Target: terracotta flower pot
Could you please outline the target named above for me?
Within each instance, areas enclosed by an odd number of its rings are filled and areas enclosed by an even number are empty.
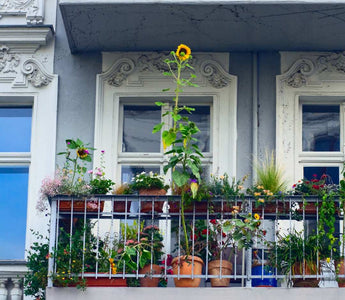
[[[223,261],[217,260],[213,260],[208,263],[208,274],[211,275],[218,275],[216,276],[223,275],[231,275],[233,266],[232,263],[226,260],[221,260]],[[229,286],[230,282],[230,278],[210,278],[212,288],[213,287],[225,287]]]
[[[127,208],[126,205],[126,201],[122,200],[118,200],[116,199],[114,200],[114,204],[113,211],[115,212],[124,213],[128,213],[130,212],[131,202],[130,200],[127,200]]]
[[[300,278],[296,278],[292,280],[293,282],[293,286],[296,287],[318,287],[319,281],[321,280],[316,278],[317,273],[321,273],[319,272],[318,272],[316,263],[312,262],[312,263],[308,262],[308,263],[304,261],[304,274],[307,275],[315,275],[315,278],[304,278],[306,279]],[[292,274],[295,275],[303,275],[303,263],[295,263],[292,267]]]
[[[140,189],[139,191],[139,195],[142,196],[162,196],[166,195],[166,190],[162,189],[154,188],[150,189]],[[149,198],[145,200],[141,200],[141,212],[152,212],[152,198]],[[155,198],[154,201],[154,211],[160,213],[162,212],[164,201],[158,200],[160,199]]]
[[[98,212],[98,211],[102,212],[104,207],[104,201],[92,200],[86,199],[85,197],[85,199],[73,201],[73,212],[84,212],[85,210],[85,205],[86,207],[86,211],[89,212]],[[62,200],[60,200],[59,207],[59,211],[62,212],[70,212],[72,207],[72,201]]]
[[[174,278],[174,282],[176,287],[199,287],[201,280],[201,278],[193,278],[192,280],[192,275],[202,275],[203,260],[196,256],[181,256],[173,259],[172,262],[173,274],[176,275],[180,274],[181,275],[190,275],[191,278]]]
[[[152,267],[152,272],[151,269],[151,264],[148,264],[141,269],[139,270],[139,274],[145,274],[145,277],[141,278],[140,279],[140,286],[143,287],[157,287],[159,283],[160,279],[161,278],[155,277],[150,277],[151,273],[153,275],[159,275],[161,272],[161,268],[159,265],[153,264]]]
[[[199,202],[194,202],[195,204],[195,212],[198,213],[206,213],[208,208],[208,206],[207,202],[203,201]],[[180,209],[180,201],[172,200],[174,201],[169,201],[169,212],[172,213],[179,213]],[[185,207],[184,212],[187,213],[193,213],[194,208],[193,203],[188,206]]]

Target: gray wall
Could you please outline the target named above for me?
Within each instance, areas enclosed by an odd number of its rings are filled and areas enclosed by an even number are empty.
[[[270,151],[275,149],[276,97],[275,76],[280,73],[280,56],[278,52],[262,52],[258,53],[246,52],[234,52],[230,54],[230,73],[238,76],[238,99],[237,103],[238,107],[237,114],[237,178],[241,178],[245,175],[249,175],[247,183],[252,182],[253,140],[253,99],[255,92],[257,96],[257,106],[258,110],[257,115],[257,154],[259,158],[263,158],[266,151]],[[255,61],[254,56],[256,56],[256,68],[253,68]]]
[[[73,55],[70,52],[64,27],[59,9],[57,9],[56,42],[54,72],[59,75],[58,108],[57,133],[57,152],[64,150],[64,142],[66,138],[75,138],[79,137],[83,142],[93,144],[94,132],[95,104],[96,82],[96,74],[101,73],[101,53]]]

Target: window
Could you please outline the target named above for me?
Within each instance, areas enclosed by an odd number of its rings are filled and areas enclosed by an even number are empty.
[[[32,107],[0,107],[0,154],[1,158],[0,169],[0,193],[1,197],[0,206],[0,259],[24,259],[27,209],[29,164],[22,161],[26,158],[26,161],[30,159],[31,137]]]
[[[171,78],[162,75],[162,67],[167,56],[163,53],[145,52],[147,53],[103,53],[103,67],[104,73],[97,75],[95,130],[94,146],[99,149],[103,149],[110,154],[105,156],[105,172],[118,184],[124,181],[129,181],[134,174],[140,171],[153,171],[163,174],[163,166],[167,161],[167,157],[163,155],[163,150],[159,132],[152,135],[152,127],[163,120],[167,125],[170,121],[168,116],[163,116],[166,107],[157,107],[154,101],[165,102],[172,106],[175,86]],[[199,146],[204,156],[202,161],[205,171],[203,177],[208,177],[210,173],[221,174],[226,172],[231,176],[236,176],[236,159],[237,109],[236,105],[237,97],[237,77],[229,74],[227,70],[229,65],[229,55],[224,53],[203,53],[193,55],[193,65],[196,76],[195,82],[199,87],[185,87],[179,102],[197,109],[189,117],[196,123],[200,130],[198,136]],[[95,155],[94,164],[99,165],[100,156]],[[124,72],[123,64],[129,67],[128,71]],[[163,93],[163,89],[171,89]]]
[[[155,105],[155,101],[161,101],[162,98],[142,97],[134,98],[120,97],[120,114],[119,119],[121,123],[119,126],[120,131],[119,136],[121,140],[119,152],[119,166],[121,170],[121,182],[130,182],[132,177],[143,171],[147,172],[152,171],[156,173],[163,173],[163,164],[165,159],[161,142],[161,133],[152,134],[153,127],[157,124],[163,121],[170,127],[172,121],[167,116],[163,116],[165,111],[171,109],[173,104],[172,100],[166,99],[167,106],[159,107]],[[185,97],[182,101],[183,104],[193,107],[195,110],[192,115],[184,112],[183,115],[188,115],[189,119],[195,122],[200,131],[196,136],[198,140],[198,146],[205,157],[203,160],[204,169],[210,170],[208,161],[212,160],[211,147],[211,125],[212,97],[200,97],[196,98],[190,97]],[[204,176],[208,176],[209,172],[205,172]],[[168,173],[166,178],[170,178]]]
[[[302,140],[301,149],[299,149],[299,159],[303,172],[303,177],[307,179],[317,178],[318,180],[323,174],[328,175],[327,178],[328,183],[339,183],[339,174],[341,165],[338,163],[339,155],[343,156],[341,147],[340,146],[343,140],[343,126],[342,124],[344,119],[341,115],[341,106],[345,99],[332,99],[332,97],[314,97],[303,96],[299,97],[300,103],[301,123],[302,123],[300,136]]]

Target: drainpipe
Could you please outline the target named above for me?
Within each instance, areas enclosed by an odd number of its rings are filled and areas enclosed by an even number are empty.
[[[252,60],[253,64],[252,71],[253,76],[252,93],[253,97],[252,101],[253,117],[252,115],[253,121],[253,125],[252,156],[253,162],[257,161],[258,155],[258,127],[259,123],[258,118],[258,67],[258,54],[259,53],[255,52],[252,55]],[[253,163],[252,166],[252,178],[253,184],[256,182],[257,176],[254,163]]]

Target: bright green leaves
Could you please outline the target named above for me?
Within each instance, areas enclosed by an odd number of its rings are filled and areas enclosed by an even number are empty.
[[[164,122],[160,123],[154,126],[152,133],[156,133],[160,131],[161,131],[162,127],[164,126]]]
[[[177,170],[174,170],[172,173],[172,178],[175,183],[178,187],[181,187],[188,183],[189,178],[190,178],[189,174],[185,172],[181,172]]]

